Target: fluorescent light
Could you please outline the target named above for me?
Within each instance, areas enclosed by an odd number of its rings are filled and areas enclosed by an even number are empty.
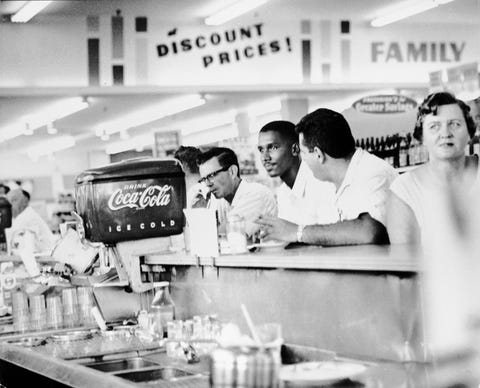
[[[35,145],[28,148],[25,152],[33,159],[38,159],[38,157],[51,154],[55,152],[73,147],[75,144],[75,137],[68,135],[60,136],[36,143]]]
[[[261,101],[258,101],[246,107],[246,109],[249,115],[253,117],[258,117],[270,113],[281,111],[281,100],[277,97],[272,98]]]
[[[155,121],[202,105],[206,102],[204,98],[197,95],[189,95],[176,98],[135,111],[126,115],[107,122],[101,123],[95,131],[97,135],[101,137],[102,133],[111,134],[119,132]]]
[[[262,5],[269,0],[240,0],[224,8],[208,17],[204,20],[205,24],[214,26],[222,24],[237,17]]]
[[[27,133],[33,133],[33,131],[48,124],[87,108],[89,105],[85,98],[78,97],[74,97],[61,100],[45,107],[31,114],[20,118],[12,124],[5,128],[0,128],[0,143],[9,140]]]
[[[421,1],[412,1],[405,3],[405,7],[393,9],[385,14],[374,19],[370,23],[372,27],[381,27],[386,25],[423,12],[436,7],[443,4],[449,3],[454,0],[425,0]]]
[[[11,17],[11,21],[17,23],[25,23],[27,22],[51,3],[51,1],[29,1],[21,7],[19,11],[18,11]]]
[[[235,117],[237,113],[235,110],[230,110],[225,112],[201,116],[196,118],[192,120],[184,121],[176,125],[176,127],[181,129],[182,136],[187,136],[191,134],[205,131],[209,129],[216,128],[222,126],[231,124],[235,121]]]
[[[149,134],[136,136],[129,139],[116,142],[110,144],[106,146],[105,151],[108,154],[114,154],[134,149],[140,149],[146,146],[153,145],[154,141],[154,135],[151,133],[147,133]]]

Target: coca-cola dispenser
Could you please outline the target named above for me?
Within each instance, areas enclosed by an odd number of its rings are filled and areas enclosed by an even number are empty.
[[[145,266],[141,261],[141,255],[165,250],[170,244],[170,236],[181,234],[185,223],[183,211],[186,204],[185,176],[180,163],[175,159],[142,158],[129,160],[111,164],[104,167],[86,170],[76,177],[76,209],[83,222],[85,238],[91,242],[104,244],[109,256],[114,262],[121,279],[127,277],[131,288],[137,292],[142,292],[151,288],[151,279],[146,279],[141,273]]]

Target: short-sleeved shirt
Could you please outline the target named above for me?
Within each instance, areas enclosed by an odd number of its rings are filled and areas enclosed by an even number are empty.
[[[35,250],[38,252],[48,252],[52,250],[57,240],[46,223],[32,207],[28,206],[16,217],[12,221],[11,234],[13,238],[16,233],[26,229],[33,231],[35,235]]]
[[[277,206],[274,195],[269,188],[261,184],[254,182],[247,182],[242,180],[238,187],[231,204],[229,204],[224,198],[211,202],[211,207],[217,209],[218,213],[218,220],[221,226],[225,226],[228,215],[236,214],[240,216],[245,220],[246,232],[249,236],[259,230],[260,226],[254,222],[260,215],[277,216]]]
[[[312,172],[306,163],[301,162],[293,187],[291,188],[283,182],[277,189],[278,217],[297,224],[308,225],[333,223],[337,221],[337,213],[334,206],[335,192],[335,187],[332,183],[321,181],[315,178]]]
[[[369,213],[371,217],[385,225],[386,215],[386,203],[390,186],[392,182],[398,175],[392,166],[383,160],[361,149],[357,149],[352,158],[347,169],[343,182],[337,190],[335,197],[335,204],[338,214],[338,221],[351,220],[356,219],[361,213]]]
[[[419,171],[413,170],[400,175],[390,186],[390,190],[408,205],[414,214],[421,231],[424,231],[426,226],[429,222],[430,212],[435,212],[439,209],[432,208],[438,205],[439,190],[446,189],[437,183],[436,185],[429,179],[421,179]],[[468,194],[469,191],[473,191],[480,183],[480,168],[478,168],[475,182],[472,187],[468,188],[464,194]]]

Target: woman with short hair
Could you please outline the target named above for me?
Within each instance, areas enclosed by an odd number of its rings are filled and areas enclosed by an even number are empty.
[[[478,155],[465,156],[465,149],[475,132],[475,125],[469,112],[470,108],[463,102],[448,92],[432,93],[423,101],[418,110],[416,125],[414,131],[414,137],[423,143],[429,153],[429,161],[425,164],[401,175],[391,184],[388,210],[387,228],[391,243],[416,243],[424,239],[428,228],[433,228],[431,215],[436,211],[433,204],[443,203],[437,201],[441,194],[449,193],[453,187],[455,193],[469,193],[479,179],[478,172]]]

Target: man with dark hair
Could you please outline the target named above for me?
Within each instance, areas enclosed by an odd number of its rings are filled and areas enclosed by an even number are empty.
[[[39,252],[48,252],[52,250],[56,240],[48,225],[46,223],[34,209],[29,205],[30,195],[27,191],[20,189],[14,189],[7,194],[7,198],[11,204],[12,208],[12,221],[11,234],[13,237],[16,233],[28,230],[33,232],[35,236],[35,250]]]
[[[208,199],[207,196],[208,191],[205,189],[204,185],[199,184],[198,182],[200,178],[199,169],[197,164],[197,160],[201,152],[198,148],[191,146],[185,146],[181,145],[174,153],[174,157],[181,162],[185,175],[187,194],[187,208],[196,207],[205,207]]]
[[[361,149],[356,149],[349,125],[342,115],[328,109],[319,109],[303,117],[296,127],[302,159],[310,168],[317,179],[330,182],[336,186],[334,204],[337,214],[336,223],[325,225],[306,225],[302,223],[297,224],[270,217],[262,217],[257,221],[263,228],[266,235],[281,240],[326,246],[364,244],[381,244],[388,243],[388,237],[385,226],[385,206],[390,183],[397,175],[393,168],[384,161]]]
[[[335,216],[333,202],[335,187],[330,183],[320,181],[314,177],[310,169],[306,163],[301,161],[298,140],[298,135],[295,130],[295,125],[288,121],[279,120],[270,122],[261,128],[258,138],[258,149],[262,163],[270,177],[279,177],[282,183],[277,190],[278,217],[297,224],[301,223],[306,225],[335,222]]]
[[[244,218],[245,222],[247,235],[252,236],[260,227],[254,221],[260,216],[276,216],[277,208],[273,193],[265,186],[258,183],[251,182],[247,182],[241,179],[239,165],[237,157],[232,149],[220,147],[214,147],[198,156],[197,162],[201,178],[200,182],[205,184],[211,194],[217,199],[211,202],[209,207],[216,208],[220,224],[220,231],[225,227],[227,215],[235,214]]]

